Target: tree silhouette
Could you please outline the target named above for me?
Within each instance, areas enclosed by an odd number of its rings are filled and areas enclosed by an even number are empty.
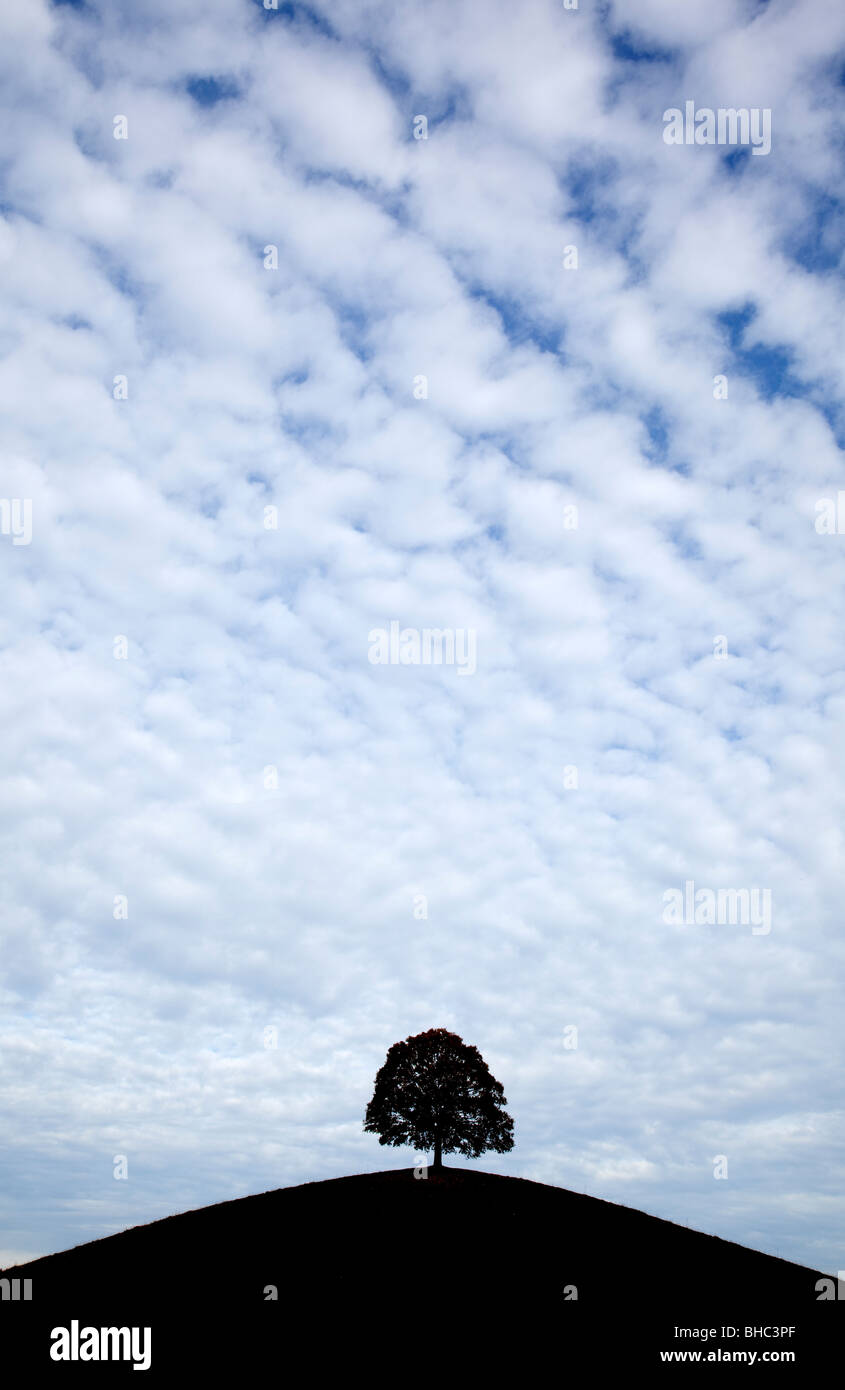
[[[506,1103],[502,1085],[491,1074],[476,1047],[465,1044],[459,1036],[442,1028],[429,1030],[393,1044],[376,1076],[374,1094],[367,1107],[364,1130],[379,1134],[379,1144],[412,1145],[424,1151],[434,1150],[434,1169],[442,1168],[442,1153],[457,1152],[473,1158],[490,1149],[503,1153],[513,1149],[513,1121],[503,1108]]]

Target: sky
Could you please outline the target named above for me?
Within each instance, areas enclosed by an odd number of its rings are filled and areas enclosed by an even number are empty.
[[[503,1086],[516,1131],[512,1153],[446,1161],[583,1191],[833,1273],[845,1263],[842,1065],[843,588],[845,436],[842,278],[845,10],[824,0],[581,0],[576,9],[554,0],[311,0],[270,9],[248,0],[35,0],[0,10],[3,116],[0,127],[2,729],[0,976],[0,1264],[49,1253],[177,1212],[270,1189],[421,1161],[362,1132],[375,1074],[395,1040],[443,1026],[475,1045]],[[718,109],[747,109],[771,140],[695,142]],[[690,142],[667,141],[674,120],[691,102]],[[440,632],[442,662],[421,660],[426,629]],[[670,912],[689,884],[697,913]]]

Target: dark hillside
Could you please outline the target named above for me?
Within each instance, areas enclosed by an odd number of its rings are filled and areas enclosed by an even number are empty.
[[[149,1324],[155,1329],[152,1374],[255,1357],[282,1365],[290,1355],[303,1354],[337,1370],[362,1341],[371,1348],[393,1339],[434,1360],[452,1332],[460,1335],[464,1353],[529,1362],[551,1349],[558,1357],[576,1353],[602,1365],[657,1364],[659,1350],[729,1346],[732,1339],[676,1339],[674,1327],[738,1327],[732,1346],[762,1352],[790,1348],[805,1367],[841,1335],[843,1303],[819,1303],[815,1283],[823,1274],[605,1201],[522,1179],[448,1167],[419,1181],[410,1169],[369,1174],[285,1188],[177,1215],[17,1267],[13,1275],[33,1279],[33,1302],[1,1305],[4,1326],[48,1349],[50,1327],[78,1319],[84,1324]],[[113,1376],[129,1371],[129,1366],[52,1366],[44,1349],[47,1371]],[[795,1327],[791,1337],[744,1339],[745,1325]],[[267,1299],[266,1286],[276,1286],[278,1299]],[[565,1297],[566,1286],[576,1286],[577,1299]]]

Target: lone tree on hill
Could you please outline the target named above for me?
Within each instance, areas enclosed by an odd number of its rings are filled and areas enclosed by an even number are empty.
[[[442,1153],[457,1152],[473,1158],[490,1149],[503,1153],[513,1149],[513,1119],[503,1110],[506,1100],[501,1083],[492,1076],[476,1047],[465,1044],[459,1036],[441,1028],[419,1033],[393,1045],[376,1076],[374,1094],[367,1107],[364,1130],[378,1134],[380,1145],[413,1145],[422,1151],[434,1150],[433,1169],[442,1168]]]

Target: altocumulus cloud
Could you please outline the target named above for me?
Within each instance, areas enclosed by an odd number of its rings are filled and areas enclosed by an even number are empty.
[[[2,9],[2,281],[3,498],[31,500],[30,543],[0,533],[3,750],[2,1254],[47,1253],[190,1205],[413,1159],[361,1132],[373,1077],[392,1041],[430,1026],[449,1026],[477,1045],[505,1087],[518,1141],[496,1169],[601,1195],[825,1269],[842,1265],[841,921],[843,537],[816,530],[816,502],[843,487],[841,109],[845,13],[823,0],[690,6],[651,0],[567,9],[552,0],[279,4],[38,0]],[[664,110],[699,107],[771,110],[771,152],[665,144]],[[667,923],[663,895],[690,882],[709,891],[770,890],[771,931],[758,935],[740,921]],[[369,662],[369,632],[402,629],[474,633],[476,669],[464,680],[450,663]]]

